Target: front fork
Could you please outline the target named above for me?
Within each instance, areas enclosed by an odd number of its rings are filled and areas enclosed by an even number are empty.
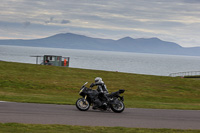
[[[87,99],[87,95],[85,95],[84,101]]]
[[[86,103],[87,99],[86,101],[87,98],[87,95],[85,95],[84,100],[85,105]]]

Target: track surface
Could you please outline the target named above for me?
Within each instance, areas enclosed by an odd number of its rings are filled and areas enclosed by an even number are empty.
[[[117,126],[126,127],[149,128],[162,128],[185,129],[200,129],[200,111],[186,110],[173,110],[151,109],[146,109],[126,108],[123,113],[115,113],[106,111],[104,112],[96,110],[91,109],[85,112],[83,111],[79,111],[75,106],[69,105],[64,105],[42,104],[25,103],[5,102],[0,102],[0,122],[3,123],[14,122],[18,123],[41,124],[62,124],[71,125],[94,126],[105,126],[112,127]]]

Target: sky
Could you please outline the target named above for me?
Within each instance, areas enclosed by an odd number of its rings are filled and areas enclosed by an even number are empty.
[[[112,39],[117,40],[124,37],[141,38],[149,38],[156,37],[162,40],[176,43],[184,47],[200,47],[200,0],[1,0],[0,9],[0,39],[33,39],[42,38],[61,33],[73,33],[87,36],[97,38]]]

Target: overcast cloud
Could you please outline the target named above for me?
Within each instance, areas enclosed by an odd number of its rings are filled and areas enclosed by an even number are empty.
[[[66,33],[68,32],[80,34],[92,37],[111,39],[119,39],[123,37],[129,36],[133,38],[146,38],[157,37],[163,40],[177,43],[184,47],[200,46],[200,0],[98,0],[57,0],[1,0],[0,9],[0,39],[30,39],[41,38],[60,33]]]

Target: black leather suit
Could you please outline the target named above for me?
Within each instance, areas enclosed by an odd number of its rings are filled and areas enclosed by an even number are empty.
[[[106,101],[102,100],[104,101],[101,100],[101,102],[108,102],[108,98],[107,98],[106,94],[108,94],[108,90],[107,90],[106,86],[102,80],[101,82],[93,83],[90,85],[90,87],[97,86],[97,91],[98,91],[100,96],[104,99],[106,99]],[[100,105],[99,102],[98,105]]]

